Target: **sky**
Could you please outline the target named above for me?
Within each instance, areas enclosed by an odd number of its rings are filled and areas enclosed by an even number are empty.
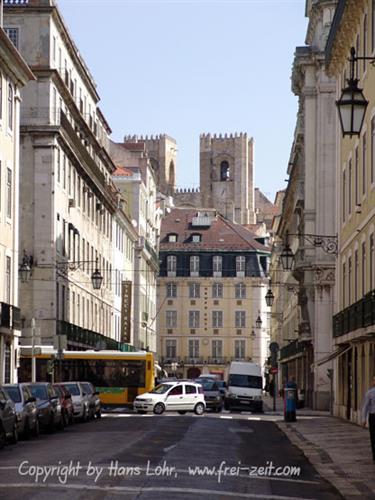
[[[247,132],[254,140],[255,147],[254,158],[255,184],[273,202],[276,191],[286,187],[286,172],[295,128],[298,99],[291,91],[291,73],[295,47],[304,45],[307,25],[305,15],[305,0],[56,0],[69,30],[95,81],[101,100],[99,105],[113,132],[111,138],[116,141],[122,141],[125,135],[147,135],[165,133],[177,140],[177,187],[199,187],[199,137],[201,133],[217,134]]]

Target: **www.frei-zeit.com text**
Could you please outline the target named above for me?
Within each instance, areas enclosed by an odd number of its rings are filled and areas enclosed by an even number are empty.
[[[18,472],[20,476],[27,477],[36,483],[45,483],[49,480],[55,479],[61,484],[67,484],[70,478],[86,477],[92,479],[95,483],[101,478],[108,476],[112,478],[120,478],[141,476],[156,477],[172,477],[176,478],[180,475],[186,475],[196,477],[216,477],[219,484],[225,477],[236,477],[240,476],[259,477],[296,477],[300,476],[301,470],[299,466],[277,466],[271,461],[267,461],[264,466],[251,466],[243,465],[240,461],[235,465],[228,463],[223,460],[220,464],[212,466],[188,466],[186,470],[182,470],[170,465],[165,461],[160,464],[154,465],[148,460],[145,467],[135,466],[126,466],[122,465],[117,461],[111,461],[109,465],[96,465],[90,461],[86,464],[83,464],[79,461],[63,464],[59,461],[58,465],[36,465],[32,464],[27,460],[23,460],[18,467]]]

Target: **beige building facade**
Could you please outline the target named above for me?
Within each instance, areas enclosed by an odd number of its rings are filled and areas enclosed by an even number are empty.
[[[160,250],[160,269],[158,283],[158,329],[160,336],[160,351],[162,367],[170,374],[191,378],[207,373],[214,373],[225,379],[232,360],[252,361],[264,367],[268,353],[269,336],[268,311],[264,299],[268,281],[266,277],[269,254],[269,248],[263,245],[255,235],[240,225],[227,220],[214,209],[193,209],[175,208],[162,220]],[[260,323],[257,328],[256,323],[259,317]]]
[[[19,262],[18,244],[19,234],[19,143],[20,91],[34,76],[24,60],[0,23],[0,384],[13,382],[17,382],[18,345],[21,332],[21,318],[19,300],[18,270]],[[2,19],[2,8],[0,4],[0,19]]]
[[[23,327],[22,337],[25,344],[31,344],[32,333],[36,343],[54,344],[61,335],[66,335],[68,349],[97,348],[120,348],[116,335],[114,307],[116,277],[119,271],[114,264],[114,217],[118,208],[116,192],[113,187],[111,177],[115,167],[109,156],[109,135],[111,131],[98,105],[99,99],[95,83],[69,34],[56,4],[51,0],[35,0],[31,2],[6,2],[4,13],[4,25],[17,37],[20,52],[33,70],[37,79],[22,92],[19,213],[20,219],[20,242],[21,259],[31,267],[31,278],[20,286]],[[100,289],[93,289],[91,277],[97,269],[104,279]],[[34,317],[37,329],[30,329]]]

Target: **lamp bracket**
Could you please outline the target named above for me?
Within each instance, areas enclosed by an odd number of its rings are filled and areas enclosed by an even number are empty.
[[[289,236],[295,236],[301,238],[305,241],[312,245],[312,246],[321,248],[325,253],[337,255],[338,251],[338,235],[328,235],[306,234],[302,233],[294,234],[289,233]]]

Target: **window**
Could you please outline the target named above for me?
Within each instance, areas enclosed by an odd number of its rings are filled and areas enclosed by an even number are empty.
[[[6,279],[5,286],[6,284],[5,297],[5,302],[9,304],[11,303],[11,257],[7,256],[6,257],[6,270],[5,268]]]
[[[222,283],[214,283],[212,286],[212,297],[215,299],[224,297],[223,296],[223,287]]]
[[[189,311],[189,328],[199,328],[200,324],[200,311]]]
[[[189,283],[189,297],[192,298],[199,298],[200,296],[200,284],[198,283]]]
[[[166,294],[168,298],[176,298],[177,296],[177,284],[175,283],[167,283],[166,287],[167,291]]]
[[[191,256],[190,259],[190,274],[193,275],[199,275],[199,256]]]
[[[179,396],[183,394],[183,390],[182,385],[178,385],[174,387],[169,391],[168,396]]]
[[[353,258],[349,257],[348,262],[348,304],[350,305],[352,301],[352,259]]]
[[[366,56],[367,52],[367,38],[368,34],[367,25],[367,14],[364,15],[363,24],[363,55]],[[363,67],[363,72],[365,72],[366,66],[366,61],[364,60],[362,61]]]
[[[234,354],[235,358],[237,358],[241,359],[245,357],[245,340],[243,339],[237,339],[239,340],[235,340],[235,345]]]
[[[16,28],[5,27],[4,30],[8,37],[16,48],[18,49],[19,47],[19,30],[20,29]]]
[[[349,216],[352,212],[352,162],[350,158],[348,165],[348,210]]]
[[[191,358],[195,358],[199,357],[199,340],[197,339],[189,339],[189,357]]]
[[[221,276],[222,272],[222,257],[220,256],[213,256],[213,270],[214,276]]]
[[[362,242],[362,250],[361,254],[362,256],[361,269],[361,273],[362,293],[362,297],[365,295],[366,291],[366,241]]]
[[[366,134],[365,132],[362,138],[362,194],[365,195],[366,191],[366,164],[367,166],[366,159],[366,155],[367,157],[366,151],[367,147],[366,138]]]
[[[166,342],[166,357],[169,358],[175,358],[176,356],[176,347],[177,342],[176,339],[167,339]]]
[[[11,84],[9,84],[8,87],[8,128],[11,130],[13,130],[13,115],[14,97],[14,93],[13,88]]]
[[[215,310],[213,311],[212,312],[212,327],[215,328],[222,328],[223,326],[223,313],[224,312]]]
[[[374,286],[374,234],[370,234],[369,247],[369,291],[372,291]]]
[[[59,148],[57,150],[57,182],[60,183],[61,181],[61,152]]]
[[[347,287],[346,278],[347,280],[346,273],[346,265],[347,264],[343,263],[342,268],[342,282],[343,280],[342,287],[342,304],[344,309],[346,306],[346,285]]]
[[[238,276],[238,273],[243,273],[245,272],[245,268],[246,260],[245,256],[237,256],[236,259],[236,272]]]
[[[185,393],[188,394],[195,394],[197,393],[197,389],[196,386],[186,384],[185,387]]]
[[[354,255],[354,301],[355,303],[358,299],[358,286],[359,266],[359,262],[358,251],[356,248]]]
[[[169,234],[168,237],[168,242],[172,243],[177,242],[177,235],[173,233],[174,234]]]
[[[12,171],[8,167],[7,172],[7,217],[10,218],[12,217]]]
[[[222,340],[213,340],[212,343],[212,357],[215,358],[221,358],[222,356]]]
[[[371,121],[371,158],[370,177],[370,181],[372,185],[374,183],[375,175],[375,116],[374,116]]]
[[[245,328],[246,326],[246,312],[244,311],[235,311],[235,327],[238,328]]]
[[[197,233],[191,235],[191,241],[195,243],[197,243],[201,242],[201,234]]]
[[[238,299],[242,299],[246,298],[246,287],[244,283],[237,283],[235,286],[235,298]]]
[[[354,191],[355,202],[355,206],[359,206],[359,161],[358,148],[359,147],[355,148],[355,171],[354,175],[355,175],[354,183],[354,187],[355,193]]]
[[[167,257],[167,271],[168,275],[171,275],[173,272],[174,276],[176,273],[177,261],[177,257],[175,256],[170,255],[168,256]]]
[[[344,169],[343,174],[342,193],[342,221],[344,224],[346,217],[346,172]]]
[[[220,165],[220,180],[223,181],[228,181],[230,178],[230,172],[229,163],[226,161],[222,161]]]
[[[169,328],[176,328],[177,326],[177,311],[173,310],[167,310],[166,313],[166,327]]]

